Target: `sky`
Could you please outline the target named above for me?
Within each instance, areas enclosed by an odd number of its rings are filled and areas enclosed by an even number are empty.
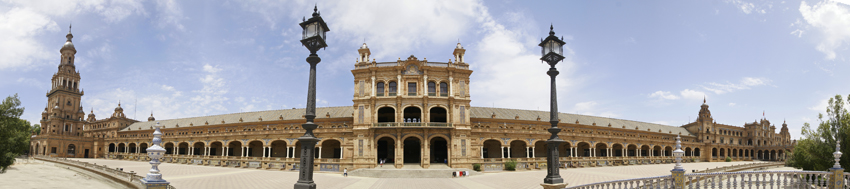
[[[561,112],[632,120],[678,126],[694,121],[705,98],[717,123],[739,126],[765,117],[779,128],[786,121],[794,138],[799,138],[803,123],[819,124],[818,113],[824,113],[829,97],[849,95],[850,66],[850,0],[764,1],[754,0],[700,1],[520,1],[516,0],[342,1],[304,1],[248,0],[244,1],[158,0],[1,0],[0,9],[0,96],[18,94],[26,110],[22,117],[36,123],[47,101],[46,93],[60,60],[59,52],[71,23],[76,51],[76,66],[82,77],[80,85],[85,92],[82,102],[87,114],[91,109],[99,119],[108,117],[120,101],[128,117],[143,121],[151,112],[159,120],[241,112],[305,107],[309,65],[304,61],[310,52],[299,44],[302,18],[309,17],[316,5],[330,28],[327,48],[318,52],[323,61],[318,65],[317,106],[351,106],[354,84],[351,72],[357,56],[357,48],[366,42],[377,61],[392,61],[412,55],[443,63],[453,58],[451,53],[459,41],[467,50],[465,60],[474,72],[470,78],[471,104],[475,106],[538,110],[548,110],[548,65],[541,63],[539,41],[548,35],[550,25],[567,42],[564,53],[567,58],[558,65],[558,105]]]

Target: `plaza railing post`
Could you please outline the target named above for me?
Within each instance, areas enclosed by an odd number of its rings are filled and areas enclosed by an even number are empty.
[[[158,121],[154,126],[155,130],[153,134],[154,138],[153,138],[151,147],[146,149],[148,156],[151,158],[150,163],[152,167],[149,172],[144,179],[140,180],[143,185],[145,189],[164,189],[168,188],[170,183],[163,179],[159,171],[158,166],[162,163],[158,160],[165,154],[166,150],[160,146],[162,134],[160,130],[160,125]]]
[[[677,150],[673,151],[673,155],[675,156],[676,164],[673,170],[671,170],[673,182],[673,188],[676,189],[684,189],[685,184],[684,183],[684,174],[685,170],[683,168],[681,164],[682,156],[684,155],[684,151],[681,148],[681,137],[677,135],[676,142],[676,149]]]
[[[844,183],[844,175],[843,170],[844,170],[841,166],[839,162],[842,155],[840,151],[840,144],[838,140],[836,140],[836,149],[834,153],[833,154],[835,163],[833,167],[828,170],[832,173],[830,181],[829,186],[830,189],[843,189],[846,183]]]

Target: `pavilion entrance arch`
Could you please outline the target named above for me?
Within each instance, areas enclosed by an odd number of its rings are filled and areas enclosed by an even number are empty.
[[[637,146],[634,144],[631,144],[627,145],[627,156],[630,157],[636,157],[637,155]]]
[[[482,147],[483,158],[503,158],[502,148],[501,144],[498,140],[494,139],[488,139],[483,142]]]
[[[407,164],[409,163],[411,164],[415,163],[421,166],[422,148],[422,142],[420,138],[411,136],[403,139],[403,163]]]
[[[652,151],[651,156],[661,156],[662,147],[657,145],[653,147]]]
[[[146,151],[148,147],[149,147],[147,143],[141,143],[139,146],[139,153],[143,153],[145,154],[148,152]]]
[[[712,158],[717,158],[718,154],[718,152],[717,148],[712,148]]]
[[[423,122],[421,121],[422,115],[422,111],[419,107],[413,106],[408,107],[404,108],[403,115],[403,122]]]
[[[203,150],[205,146],[206,145],[202,142],[195,142],[190,149],[190,152],[188,152],[192,155],[200,155],[204,154]]]
[[[594,152],[593,156],[596,157],[607,157],[608,155],[608,148],[607,144],[601,142],[596,144],[593,150]]]
[[[428,143],[430,163],[435,164],[433,163],[442,164],[449,164],[448,158],[449,156],[449,146],[448,142],[445,138],[441,136],[437,136],[430,139],[429,143]]]
[[[223,156],[222,151],[223,153],[224,149],[222,142],[217,141],[210,143],[210,150],[209,155],[212,156]]]
[[[694,148],[693,155],[694,156],[700,157],[699,156],[701,155],[700,150],[700,148]]]
[[[177,149],[178,147],[178,155],[188,155],[188,150],[189,146],[188,143],[184,142],[180,142],[182,143],[179,143]]]
[[[302,146],[300,142],[301,141],[296,141],[294,145],[295,145],[294,147],[294,151],[292,152],[293,156],[292,157],[296,158],[300,158],[301,154],[301,146]]]
[[[254,140],[254,141],[249,142],[247,146],[245,155],[247,157],[262,157],[263,153],[262,148],[263,150],[263,142],[258,140]]]
[[[693,152],[691,148],[689,147],[685,147],[684,151],[685,151],[684,157],[685,156],[693,156]]]
[[[119,143],[117,151],[120,153],[121,153],[125,152],[126,148],[125,149],[125,144],[123,143]]]
[[[514,140],[509,143],[509,145],[510,145],[508,150],[509,154],[508,158],[523,158],[530,157],[527,152],[527,146],[525,142],[520,140]]]
[[[640,156],[643,157],[649,156],[649,155],[651,152],[651,148],[647,145],[642,145],[640,149]]]
[[[226,148],[227,150],[225,157],[226,156],[236,156],[238,157],[242,155],[242,151],[243,151],[241,142],[235,140],[230,142],[229,142]]]
[[[110,143],[108,148],[108,152],[116,152],[116,145],[114,143]]]
[[[381,123],[386,122],[397,122],[395,118],[396,111],[395,110],[393,107],[382,107],[378,109],[377,114],[378,114],[377,117],[378,118],[377,122]]]
[[[391,164],[395,162],[396,152],[395,154],[396,144],[395,140],[391,137],[385,136],[380,138],[376,141],[377,151],[377,163],[380,164],[381,160],[386,161],[383,163],[387,164]]]
[[[163,145],[163,147],[164,147],[166,151],[165,154],[175,154],[174,151],[174,144],[172,142],[168,142]]]
[[[271,142],[270,147],[270,152],[269,157],[287,157],[288,153],[288,149],[286,143],[286,141],[282,140],[276,140]]]
[[[36,143],[35,148],[32,152],[34,153],[32,154],[38,155],[39,153],[39,149],[40,151],[39,147],[39,143]]]
[[[441,107],[437,106],[439,107],[434,107],[430,108],[429,113],[429,122],[434,123],[447,123],[448,121],[448,116],[447,111],[445,108]]]
[[[762,151],[760,150],[757,151],[757,156],[756,156],[758,160],[763,160],[763,158]]]
[[[664,149],[663,157],[664,156],[668,156],[668,157],[672,156],[672,154],[673,148],[670,146],[666,146]]]
[[[75,157],[76,153],[76,146],[73,144],[69,144],[67,148],[66,155],[66,156]]]
[[[719,151],[719,157],[721,158],[725,158],[727,154],[726,155],[726,150],[724,148],[720,148]]]
[[[591,157],[592,150],[590,144],[586,142],[578,142],[576,146],[576,157]]]
[[[341,151],[342,150],[340,141],[335,139],[329,139],[322,141],[320,145],[318,145],[320,150],[317,150],[318,154],[314,154],[317,155],[315,156],[320,158],[341,159],[342,156]]]
[[[548,149],[547,148],[548,146],[544,140],[539,140],[534,143],[533,153],[534,153],[533,157],[538,158],[543,158],[547,157],[548,153]],[[558,157],[562,157],[564,156],[560,156]]]
[[[134,143],[131,143],[127,146],[129,146],[129,151],[127,152],[132,153],[137,153],[136,147],[138,146]]]
[[[612,145],[612,151],[611,155],[614,157],[623,157],[624,155],[624,148],[622,144],[616,143]]]

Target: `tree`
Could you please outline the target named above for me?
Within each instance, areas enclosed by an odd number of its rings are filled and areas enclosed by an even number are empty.
[[[14,96],[7,97],[0,105],[0,173],[3,173],[8,167],[14,163],[16,157],[24,153],[29,149],[30,129],[31,127],[28,121],[19,118],[24,111],[24,107],[19,107],[21,103],[16,93]]]
[[[848,154],[848,148],[850,132],[850,114],[845,107],[845,102],[839,94],[828,101],[827,114],[826,118],[822,113],[818,115],[819,124],[813,129],[809,123],[804,123],[802,130],[803,138],[797,142],[791,157],[787,164],[796,168],[801,168],[805,170],[811,170],[822,171],[832,167],[835,162],[832,154],[835,150],[837,141],[841,143],[841,149],[838,149],[844,154]],[[850,167],[850,159],[847,155],[843,155],[839,161],[842,167],[846,168]],[[850,95],[847,95],[848,101],[850,104]]]
[[[39,135],[41,130],[41,128],[40,124],[34,124],[31,128],[35,135]]]

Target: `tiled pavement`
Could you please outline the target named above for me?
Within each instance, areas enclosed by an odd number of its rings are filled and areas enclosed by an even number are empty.
[[[500,172],[490,172],[471,177],[459,178],[384,178],[342,177],[341,173],[330,173],[318,172],[314,174],[314,180],[320,188],[408,188],[415,189],[438,188],[442,189],[457,188],[539,188],[546,174],[546,170],[534,170],[532,171]],[[298,171],[283,171],[240,168],[227,168],[206,166],[164,163],[159,166],[164,178],[169,181],[176,187],[182,189],[205,188],[291,188],[298,179]],[[567,169],[561,169],[561,175],[570,186],[604,181],[666,175],[670,174],[673,164],[623,166]],[[120,167],[127,171],[134,171],[139,175],[144,176],[148,171],[150,166],[147,162],[97,159],[78,159],[78,160],[116,167]],[[712,168],[736,164],[753,163],[751,162],[715,162],[711,163],[691,163],[683,164],[686,170]]]

